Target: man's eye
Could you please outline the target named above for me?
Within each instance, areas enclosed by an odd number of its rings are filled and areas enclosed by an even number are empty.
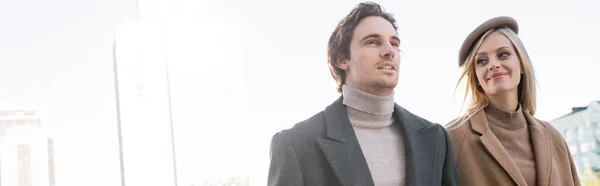
[[[366,44],[371,45],[377,45],[379,42],[375,40],[369,40],[371,41],[367,41]]]

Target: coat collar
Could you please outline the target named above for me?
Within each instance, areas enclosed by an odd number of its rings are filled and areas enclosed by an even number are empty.
[[[437,148],[443,147],[447,144],[436,144],[439,142],[444,140],[437,139],[444,136],[443,127],[430,123],[406,110],[400,106],[396,104],[394,110],[394,115],[398,121],[400,133],[404,136],[405,147],[406,175],[406,185],[436,185],[431,181],[441,179],[440,171],[437,170],[436,161],[432,161],[443,157],[445,155],[440,155],[437,153],[444,151]]]
[[[366,160],[363,153],[348,117],[345,106],[342,104],[343,97],[341,97],[325,109],[326,138],[318,138],[317,140],[320,147],[324,153],[336,176],[343,186],[358,185],[364,186],[374,185]],[[431,127],[434,125],[428,125],[421,119],[396,104],[394,110],[395,124],[403,137],[405,145],[406,177],[406,185],[426,185],[436,177],[442,175],[434,175],[440,171],[433,171],[434,163],[432,160],[437,157],[437,151],[438,133],[441,127]]]
[[[547,133],[547,126],[529,114],[524,112],[525,117],[529,124],[530,128],[530,133],[532,140],[532,144],[535,155],[536,167],[536,172],[538,185],[546,186],[550,184],[550,174],[552,170],[552,165],[553,145],[552,147],[553,141]]]
[[[341,97],[323,111],[325,115],[326,131],[326,138],[317,138],[318,143],[330,165],[335,175],[343,186],[359,186],[357,185],[373,186],[374,184],[365,158],[348,117],[346,109],[342,102],[344,97]]]
[[[485,112],[482,108],[470,118],[471,128],[472,131],[480,135],[480,139],[484,147],[487,151],[507,173],[517,185],[527,185],[525,180],[519,169],[499,140],[490,129]],[[546,126],[525,111],[522,111],[527,121],[532,141],[532,145],[536,164],[536,173],[538,185],[548,185],[550,180],[550,173],[552,166],[552,139],[545,132]]]

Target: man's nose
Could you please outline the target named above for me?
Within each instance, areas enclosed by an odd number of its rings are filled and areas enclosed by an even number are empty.
[[[385,44],[382,46],[381,57],[391,59],[395,57],[396,56],[396,52],[398,52],[396,48],[390,44],[388,43],[389,44]]]

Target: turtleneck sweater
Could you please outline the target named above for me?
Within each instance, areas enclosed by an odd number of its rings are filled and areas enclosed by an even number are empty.
[[[394,92],[387,96],[377,96],[343,84],[342,90],[343,98],[343,103],[346,107],[349,119],[356,135],[361,149],[364,155],[374,183],[378,186],[405,186],[405,148],[403,138],[400,133],[397,126],[393,125],[395,122],[393,115],[394,107]]]
[[[520,105],[516,111],[506,111],[494,105],[490,104],[484,108],[484,110],[491,130],[503,146],[518,167],[520,172],[523,176],[529,186],[533,186],[537,185],[536,168],[535,158],[531,141],[531,137],[529,131],[529,127]]]

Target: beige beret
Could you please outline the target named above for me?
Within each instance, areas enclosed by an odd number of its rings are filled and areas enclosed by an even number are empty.
[[[475,43],[480,37],[482,35],[487,31],[491,29],[506,27],[518,34],[518,25],[515,19],[511,17],[505,16],[498,16],[500,17],[495,17],[486,21],[473,30],[467,37],[463,42],[459,52],[459,68],[464,63],[470,51]]]

